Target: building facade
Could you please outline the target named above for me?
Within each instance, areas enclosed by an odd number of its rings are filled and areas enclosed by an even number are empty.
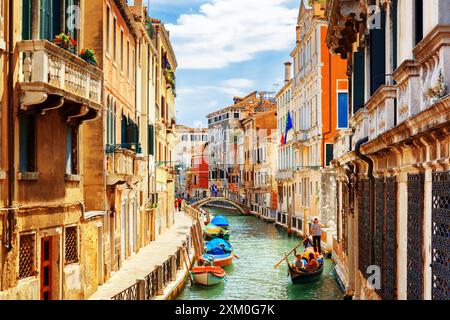
[[[192,168],[192,159],[195,153],[198,149],[198,147],[203,146],[208,140],[208,128],[192,128],[182,125],[177,125],[176,128],[175,157],[175,165],[178,177],[177,178],[175,191],[177,195],[188,195],[187,181],[186,179],[189,169]]]
[[[157,109],[157,68],[161,50],[156,39],[158,23],[151,19],[141,1],[135,1],[132,7],[122,0],[67,1],[45,0],[1,1],[0,48],[12,53],[0,58],[3,73],[2,84],[2,132],[0,174],[1,193],[0,232],[3,241],[0,250],[0,299],[87,299],[134,253],[155,238],[159,217],[172,215],[169,211],[164,212],[152,205],[158,202],[155,165]],[[95,51],[96,61],[90,60],[84,54],[86,47]],[[61,33],[71,36],[73,41],[61,41],[55,36]],[[173,96],[168,110],[174,114]],[[172,185],[167,187],[167,194],[173,194]],[[177,63],[173,63],[173,74]]]
[[[273,99],[272,94],[267,92],[258,92],[254,91],[244,98],[235,97],[233,105],[219,110],[207,115],[208,121],[208,133],[209,145],[208,149],[209,171],[210,171],[209,182],[211,188],[213,184],[217,187],[219,192],[226,194],[235,199],[242,198],[245,194],[239,194],[238,188],[244,185],[243,175],[244,173],[243,166],[244,162],[242,144],[238,143],[243,141],[243,132],[240,121],[252,113],[264,112],[276,108]]]
[[[449,159],[450,98],[447,91],[450,86],[450,28],[450,3],[446,1],[418,1],[395,0],[391,1],[329,1],[327,8],[328,24],[327,43],[331,51],[347,63],[351,93],[349,101],[350,128],[335,137],[336,152],[333,163],[338,172],[337,236],[334,242],[337,273],[344,284],[356,299],[439,299],[448,300],[450,277],[448,262],[450,244],[449,229],[450,168]],[[373,270],[378,271],[376,281],[372,281]]]
[[[272,218],[275,216],[277,207],[277,184],[275,178],[277,171],[276,161],[277,159],[277,148],[278,144],[277,137],[277,110],[273,107],[272,110],[257,113],[251,112],[246,118],[241,121],[244,137],[244,186],[243,190],[247,204],[253,212],[268,218]]]
[[[322,237],[327,242],[332,239],[331,235],[334,231],[335,215],[336,174],[331,164],[334,154],[334,138],[339,131],[348,127],[347,101],[348,97],[348,82],[346,74],[346,64],[338,58],[331,55],[325,44],[327,25],[325,17],[325,3],[321,1],[301,1],[296,30],[296,46],[291,53],[295,76],[291,79],[291,64],[286,64],[286,85],[278,94],[279,111],[278,116],[279,136],[281,144],[279,151],[279,202],[280,212],[278,222],[290,231],[309,232],[309,226],[314,216],[318,216],[321,222],[329,227]],[[289,117],[293,128],[287,131],[286,124]]]

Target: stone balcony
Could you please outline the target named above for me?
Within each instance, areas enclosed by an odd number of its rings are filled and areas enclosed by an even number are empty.
[[[397,99],[398,109],[397,114],[398,124],[429,108],[434,104],[448,95],[450,84],[450,26],[446,25],[438,25],[417,45],[413,51],[416,60],[406,60],[398,67],[393,76],[397,84]]]
[[[351,126],[354,130],[354,135],[352,141],[352,150],[355,150],[356,143],[360,140],[366,138],[368,135],[368,119],[367,110],[364,108],[357,111],[350,120],[350,124]]]
[[[352,130],[350,129],[341,129],[335,137],[334,142],[334,156],[335,160],[340,158],[346,154],[351,151],[351,147],[350,143],[352,134]]]
[[[128,182],[132,184],[143,179],[146,171],[145,164],[145,159],[142,155],[138,154],[130,148],[126,148],[120,145],[115,146],[108,146],[106,151],[107,165],[107,185],[113,185],[120,182]]]
[[[70,106],[67,116],[69,118],[76,118],[80,121],[87,120],[97,117],[101,110],[102,100],[103,72],[74,54],[46,40],[27,40],[16,43],[19,54],[19,76],[18,83],[20,103],[20,108],[24,110],[37,109],[42,112],[51,109],[61,108],[65,105]]]
[[[381,134],[394,127],[395,125],[395,102],[397,91],[395,86],[384,85],[379,88],[371,97],[366,103],[366,108],[368,115],[368,127],[369,139],[374,139]]]

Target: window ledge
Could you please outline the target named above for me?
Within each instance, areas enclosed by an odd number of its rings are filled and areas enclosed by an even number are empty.
[[[78,175],[70,174],[66,174],[65,176],[65,180],[71,182],[79,182],[81,181],[81,177]]]
[[[0,43],[0,51],[6,51],[6,43],[3,38],[2,40],[1,38]]]
[[[5,171],[1,171],[0,169],[0,180],[5,180],[6,178],[6,172]]]
[[[37,181],[39,178],[39,172],[19,172],[18,175],[18,180],[25,181]]]

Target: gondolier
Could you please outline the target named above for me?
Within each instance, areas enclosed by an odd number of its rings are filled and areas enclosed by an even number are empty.
[[[318,217],[314,217],[313,224],[311,225],[310,232],[313,238],[313,244],[314,252],[318,252],[319,254],[323,253],[321,251],[321,241],[322,227],[324,227],[324,225],[320,223]]]

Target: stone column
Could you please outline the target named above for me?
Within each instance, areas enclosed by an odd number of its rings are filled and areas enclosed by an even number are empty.
[[[169,258],[171,261],[171,275],[170,279],[171,281],[175,281],[177,277],[177,270],[176,261],[176,257],[175,255],[171,255]]]
[[[137,282],[137,300],[145,300],[145,280],[143,279],[139,279],[135,282]]]
[[[408,185],[407,181],[408,179],[407,172],[398,172],[398,189],[397,206],[398,210],[397,215],[397,282],[397,292],[398,300],[407,300],[407,240],[408,218]]]
[[[162,295],[164,294],[163,281],[163,269],[162,265],[158,265],[156,266],[157,278],[157,295]]]
[[[32,35],[32,39],[35,40],[40,39],[40,0],[32,0],[32,14],[31,21]]]
[[[392,13],[392,7],[391,0],[384,0],[383,2],[385,6],[386,14],[386,53],[385,51],[386,57],[386,85],[392,85],[393,62],[394,61],[393,56],[393,36]]]

